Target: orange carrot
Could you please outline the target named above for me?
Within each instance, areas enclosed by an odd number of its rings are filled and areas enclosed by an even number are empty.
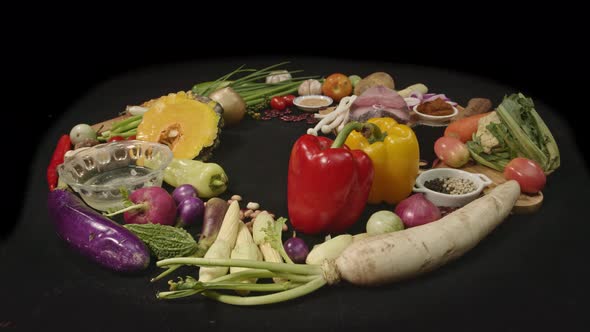
[[[471,116],[452,122],[446,129],[443,136],[451,137],[455,137],[459,139],[464,143],[472,139],[472,135],[477,131],[479,119],[490,114],[490,112],[486,112],[488,113],[484,113]]]

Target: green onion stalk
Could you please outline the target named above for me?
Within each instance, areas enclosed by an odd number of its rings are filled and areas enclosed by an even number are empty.
[[[259,70],[253,69],[243,69],[244,65],[214,81],[200,83],[193,86],[192,91],[195,95],[207,96],[213,92],[222,88],[229,87],[242,97],[249,111],[257,111],[262,109],[267,106],[272,97],[296,93],[301,82],[307,79],[318,78],[315,76],[310,76],[293,78],[276,83],[272,83],[256,82],[264,79],[271,74],[273,70],[281,66],[288,64],[290,62],[283,62]],[[239,78],[232,80],[235,75],[242,73],[249,73]],[[286,71],[290,74],[300,73],[301,70],[296,70],[292,71]]]
[[[111,138],[116,136],[120,136],[126,138],[137,134],[137,128],[141,122],[143,115],[135,115],[114,123],[110,129],[101,133],[97,139],[103,142],[107,141]]]
[[[212,280],[208,282],[200,282],[188,275],[185,279],[179,278],[177,282],[169,281],[170,290],[157,293],[157,299],[175,299],[200,294],[223,303],[235,305],[262,305],[288,301],[309,294],[326,285],[337,283],[339,279],[334,263],[327,260],[321,265],[281,263],[236,259],[210,259],[190,257],[181,257],[161,260],[157,262],[157,266],[164,267],[175,265],[215,266],[238,267],[251,268],[248,270],[232,273]],[[253,278],[263,279],[278,278],[286,280],[280,283],[260,283],[252,284],[242,282]],[[217,291],[239,291],[243,290],[269,294],[249,296],[240,296]]]

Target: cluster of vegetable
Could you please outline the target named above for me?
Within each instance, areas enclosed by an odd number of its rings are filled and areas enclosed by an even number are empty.
[[[524,157],[534,161],[539,164],[545,173],[550,173],[560,166],[560,157],[558,148],[554,138],[549,129],[534,108],[533,100],[520,93],[505,97],[501,104],[497,107],[496,111],[479,120],[478,129],[471,141],[467,143],[471,155],[477,162],[501,172],[511,160],[517,157]]]
[[[454,167],[462,167],[472,158],[478,163],[504,173],[504,178],[517,180],[521,186],[522,192],[534,194],[543,189],[546,181],[546,176],[559,167],[560,163],[559,149],[553,136],[544,122],[534,108],[533,100],[519,93],[505,97],[495,111],[489,112],[492,104],[487,100],[478,98],[471,101],[467,108],[476,114],[453,121],[445,130],[445,135],[436,141],[434,147],[435,152],[439,159],[449,166]]]
[[[396,92],[394,78],[380,71],[363,78],[336,73],[321,80],[310,77],[292,77],[297,71],[277,70],[283,63],[259,70],[239,68],[214,81],[197,84],[188,92],[172,93],[127,109],[132,116],[115,123],[107,130],[98,133],[87,125],[78,125],[60,139],[46,173],[50,188],[48,207],[59,236],[77,251],[106,268],[123,272],[143,270],[149,265],[151,254],[158,259],[156,265],[167,269],[151,280],[162,280],[183,265],[199,266],[198,274],[168,282],[171,289],[157,293],[159,299],[173,299],[200,294],[221,302],[239,305],[258,305],[290,300],[343,280],[356,285],[373,286],[397,281],[427,272],[463,255],[507,217],[521,192],[537,192],[545,185],[545,174],[559,167],[559,153],[553,137],[534,109],[532,101],[520,94],[506,97],[496,111],[454,121],[434,146],[437,156],[450,167],[462,167],[471,158],[487,166],[504,171],[507,182],[498,186],[488,194],[445,216],[437,206],[420,194],[411,194],[419,168],[418,138],[406,123],[411,120],[409,106],[438,100],[454,105],[445,95],[428,94],[427,86],[416,84]],[[220,164],[203,162],[218,144],[222,126],[238,124],[248,111],[253,112],[269,106],[281,112],[292,106],[296,91],[300,95],[324,94],[340,104],[333,112],[316,116],[322,120],[294,143],[289,161],[287,198],[289,218],[294,229],[305,234],[340,234],[310,249],[295,233],[283,243],[282,236],[286,221],[265,211],[257,212],[251,223],[243,223],[239,200],[226,201],[217,197],[227,190],[228,178]],[[126,195],[125,208],[111,213],[101,214],[89,208],[73,193],[58,186],[56,168],[71,148],[93,145],[99,142],[133,138],[165,144],[171,148],[175,158],[164,171],[164,181],[175,188],[171,194],[161,187],[140,188]],[[367,203],[397,204],[394,209],[375,212],[366,222],[366,234],[342,234],[358,221]],[[200,237],[195,240],[190,231],[202,221]],[[122,213],[125,226],[107,218]],[[326,134],[337,132],[335,140],[317,136],[320,131]],[[485,109],[488,105],[479,101],[466,107]]]
[[[295,78],[291,75],[302,71],[300,70],[291,71],[283,70],[276,70],[276,68],[286,65],[289,62],[283,62],[259,70],[253,69],[246,69],[242,66],[214,81],[200,83],[193,86],[192,92],[197,95],[211,98],[221,104],[224,110],[224,120],[229,124],[237,124],[241,120],[248,110],[253,113],[261,110],[267,107],[273,98],[291,95],[298,91],[300,85],[305,81],[316,77],[297,77]],[[282,107],[284,101],[289,102],[283,98],[275,99],[273,107],[277,106]],[[233,79],[236,74],[249,73],[241,77]]]
[[[286,301],[311,293],[327,284],[332,285],[343,280],[356,285],[374,286],[409,278],[435,269],[448,262],[461,256],[474,246],[506,218],[521,192],[517,182],[509,181],[495,188],[491,193],[444,217],[437,222],[379,235],[364,235],[355,237],[347,234],[338,236],[316,247],[308,254],[305,265],[286,262],[262,261],[254,258],[255,250],[248,238],[245,242],[252,251],[248,259],[228,257],[227,241],[237,239],[235,227],[228,227],[228,237],[223,237],[222,254],[210,255],[216,258],[174,258],[158,261],[157,265],[161,267],[184,265],[200,266],[199,279],[190,276],[169,282],[170,290],[158,293],[159,299],[170,299],[200,294],[221,302],[237,305],[260,305]],[[274,243],[278,238],[272,236],[272,221],[270,227],[265,229],[265,238]],[[274,278],[274,283],[257,283],[253,280]],[[250,295],[244,296],[244,292],[269,293],[264,295]],[[400,229],[399,221],[393,221],[394,229]],[[247,268],[232,272],[231,268]],[[231,220],[224,218],[224,224]],[[253,238],[256,244],[256,231]],[[242,292],[236,295],[230,292]]]

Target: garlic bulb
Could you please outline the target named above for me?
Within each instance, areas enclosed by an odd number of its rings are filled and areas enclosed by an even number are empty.
[[[304,95],[317,95],[321,94],[321,89],[322,85],[321,84],[318,80],[313,79],[309,79],[302,82],[298,89],[298,94],[303,96]]]
[[[278,83],[282,81],[288,80],[292,78],[291,74],[286,70],[280,70],[278,71],[272,71],[269,76],[266,77],[266,82],[267,84],[271,84]]]

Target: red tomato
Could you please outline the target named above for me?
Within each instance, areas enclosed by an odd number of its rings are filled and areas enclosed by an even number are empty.
[[[324,82],[322,86],[322,93],[327,96],[331,97],[334,101],[338,102],[343,98],[350,95],[353,91],[352,84],[350,80],[346,75],[340,73],[336,73],[327,77]]]
[[[135,140],[136,139],[136,135],[131,135],[133,136],[130,136],[126,139],[129,140]]]
[[[536,193],[540,191],[544,188],[546,181],[546,176],[540,165],[534,161],[526,158],[519,157],[510,161],[504,169],[504,177],[509,180],[516,180],[519,184],[523,193]]]
[[[121,136],[114,136],[110,138],[109,138],[107,142],[110,142],[121,141],[125,140],[125,138]]]
[[[284,102],[285,102],[287,107],[293,106],[293,102],[295,98],[295,96],[293,95],[286,95],[282,97]]]
[[[287,106],[287,105],[283,99],[282,97],[273,97],[270,102],[270,106],[274,109],[279,110],[284,110]]]

